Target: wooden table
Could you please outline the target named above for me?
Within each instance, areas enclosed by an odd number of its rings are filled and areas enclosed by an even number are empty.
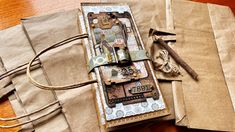
[[[62,10],[66,10],[70,9],[77,8],[80,6],[80,2],[84,1],[86,0],[0,0],[0,29],[4,29],[9,27],[14,26],[20,23],[20,19],[26,17],[32,16],[34,15],[45,14],[49,12],[53,12]],[[149,126],[151,131],[154,132],[160,131],[161,132],[171,132],[188,131],[192,131],[185,128],[175,126],[173,121],[165,121],[167,122],[163,122],[156,124],[154,124]],[[9,101],[6,99],[4,99],[0,101],[0,117],[10,117],[15,116],[15,115]],[[232,0],[194,0],[192,1],[205,2],[213,3],[230,6],[234,13],[235,13],[235,2]],[[16,128],[12,129],[0,129],[0,132],[15,132],[19,130],[19,128]],[[122,131],[138,130],[138,127],[144,127],[142,126],[137,126],[135,127],[123,130]],[[0,125],[8,125],[8,123],[0,121]],[[91,0],[94,1],[100,1],[98,0]]]

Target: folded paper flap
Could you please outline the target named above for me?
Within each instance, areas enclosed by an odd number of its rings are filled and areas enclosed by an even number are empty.
[[[3,79],[0,79],[0,90],[2,90],[3,89],[11,83],[11,79],[8,77],[7,77]],[[0,59],[0,75],[4,74],[6,71],[6,70],[3,63],[1,56]],[[0,94],[2,95],[1,91]]]
[[[235,70],[231,68],[235,65],[235,18],[230,8],[229,7],[212,4],[208,4],[208,7],[213,30],[214,30],[214,34],[216,43],[218,49],[218,53],[220,58],[221,64],[223,71],[225,79],[230,95],[233,104],[234,112],[235,110]]]
[[[91,90],[91,85],[89,85],[78,89],[69,90],[72,92],[66,92],[63,94],[59,95],[59,99],[60,97],[62,104],[63,102],[63,109],[65,113],[66,117],[69,122],[73,131],[77,129],[86,131],[99,131],[98,125],[97,114],[95,110],[94,100],[93,93],[92,88]]]
[[[8,76],[7,78],[1,79],[0,82],[0,99],[6,96],[7,95],[8,95],[14,91],[15,89],[11,84],[10,86],[11,82],[11,80]],[[4,74],[6,71],[6,70],[2,61],[1,56],[0,59],[0,75]]]
[[[6,88],[0,88],[0,99],[8,95],[14,91],[15,89],[13,86],[9,85],[9,86],[4,87]]]
[[[68,44],[65,46],[56,49],[51,53],[41,57],[42,63],[45,68],[47,68],[46,73],[49,78],[51,78],[50,81],[51,83],[59,85],[65,85],[77,83],[89,79],[84,54],[83,47],[81,43],[76,43],[78,44]],[[72,69],[76,70],[76,72],[71,72]],[[83,74],[80,73],[82,72]]]
[[[72,29],[75,27],[72,25],[77,25],[78,23],[77,15],[79,11],[79,9],[75,9],[69,11],[52,14],[38,17],[27,18],[26,20],[22,20],[22,22],[24,26],[28,33],[28,36],[32,44],[36,47],[38,47],[34,50],[38,50],[35,52],[38,52],[50,46],[51,45],[70,37],[74,35],[80,34],[79,33],[78,29]],[[40,33],[42,32],[36,32],[32,34],[31,33],[31,32],[39,30],[39,26],[41,30],[42,29],[47,29],[47,33],[45,34]],[[45,39],[49,37],[48,36],[57,38],[56,40],[54,39]],[[37,26],[32,26],[35,24],[37,24]],[[64,23],[66,26],[66,28],[64,28]],[[66,19],[62,19],[65,17],[67,17]],[[32,41],[31,38],[34,38]],[[44,43],[43,45],[40,43]]]
[[[4,64],[6,69],[9,70],[10,70],[25,63],[29,62],[29,61],[34,54],[31,47],[27,46],[29,44],[28,40],[26,36],[22,30],[22,26],[21,25],[17,25],[17,26],[6,29],[1,32],[0,39],[1,42],[0,55]],[[17,39],[17,42],[14,40]],[[20,30],[22,31],[19,31]]]
[[[170,113],[170,115],[163,117],[159,118],[159,120],[171,120],[175,119],[175,115],[174,104],[173,96],[172,83],[169,81],[160,81],[159,79],[159,86],[161,90],[163,96],[165,100],[165,101]],[[157,117],[156,121],[158,119]]]
[[[188,126],[192,128],[208,129],[213,130],[223,130],[232,131],[233,123],[233,119],[234,113],[232,107],[231,101],[228,93],[219,59],[216,45],[214,40],[213,31],[211,27],[211,22],[210,22],[208,9],[206,4],[196,3],[188,1],[173,1],[173,6],[175,25],[177,35],[183,35],[183,40],[177,40],[177,50],[180,54],[199,73],[199,81],[197,82],[193,81],[187,74],[184,75],[182,80],[183,92],[185,103],[186,113],[188,120]]]
[[[173,81],[172,84],[173,97],[174,102],[175,118],[176,124],[179,125],[187,126],[188,124],[187,116],[186,114],[186,110],[184,102],[184,98],[183,91],[182,82],[180,81]]]

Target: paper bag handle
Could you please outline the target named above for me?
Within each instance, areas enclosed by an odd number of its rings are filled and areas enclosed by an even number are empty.
[[[42,84],[34,80],[31,75],[30,70],[33,63],[33,62],[37,60],[39,56],[40,56],[48,51],[49,51],[58,47],[66,44],[75,40],[81,39],[88,38],[88,34],[81,34],[77,35],[73,37],[66,39],[51,46],[39,52],[29,63],[27,67],[27,68],[26,72],[29,79],[32,84],[37,87],[44,90],[65,90],[78,88],[80,87],[94,83],[98,82],[97,81],[96,79],[92,80],[90,80],[82,82],[76,84],[60,86],[51,86]]]
[[[10,121],[17,120],[27,117],[31,115],[33,115],[50,107],[56,104],[59,104],[59,106],[58,106],[52,110],[34,119],[20,123],[7,126],[0,126],[0,128],[13,128],[18,127],[23,125],[28,124],[32,122],[40,119],[55,112],[55,111],[60,110],[62,109],[61,105],[60,105],[58,100],[56,101],[55,101],[43,107],[32,112],[21,116],[8,118],[0,118],[0,121]]]

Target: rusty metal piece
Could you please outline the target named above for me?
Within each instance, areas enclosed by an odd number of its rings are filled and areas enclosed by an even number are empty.
[[[153,37],[153,43],[158,44],[162,47],[168,51],[171,56],[175,61],[177,63],[186,70],[186,71],[194,80],[198,81],[198,74],[183,60],[169,45],[160,37],[154,34],[154,30],[152,29],[150,29],[149,33],[150,34],[148,35]]]
[[[108,29],[112,27],[113,26],[113,22],[111,18],[105,13],[101,13],[98,17],[98,22],[100,26],[100,28],[104,29]]]
[[[152,92],[153,88],[153,86],[151,85],[140,85],[142,86],[131,87],[133,88],[129,89],[129,92],[132,94],[137,94],[149,92]]]

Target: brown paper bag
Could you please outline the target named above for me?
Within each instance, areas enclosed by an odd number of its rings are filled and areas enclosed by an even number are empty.
[[[25,115],[27,114],[25,109],[22,103],[22,102],[18,96],[17,92],[12,93],[14,94],[9,95],[8,100],[9,98],[10,103],[13,108],[16,115],[17,116]],[[35,131],[35,130],[32,123],[29,123],[20,127],[20,131],[26,131],[24,132],[29,131],[27,132]],[[30,119],[28,115],[27,117],[20,119],[14,122],[18,123],[16,122],[22,123],[28,121],[30,121]]]
[[[5,78],[0,80],[0,99],[9,94],[13,92],[15,90],[14,86],[13,88],[11,84],[10,86],[11,82],[11,79],[8,77]],[[0,58],[0,75],[6,72],[6,70],[2,61],[1,56]]]
[[[21,25],[19,25],[14,27],[1,31],[0,40],[1,42],[0,55],[7,70],[10,70],[24,63],[29,61],[34,55],[33,51],[23,30]],[[39,89],[31,84],[28,80],[27,75],[23,74],[12,78],[12,82],[16,90],[17,94],[22,102],[22,104],[26,111],[26,114],[38,109],[56,100],[56,99],[52,92]],[[49,119],[49,117],[53,116],[53,118],[50,118],[50,122],[41,124],[37,124],[42,121],[39,121],[33,122],[35,130],[36,131],[43,131],[47,130],[48,132],[48,124],[51,128],[51,126],[57,126],[57,124],[63,122],[60,126],[61,127],[55,127],[50,131],[65,131],[69,130],[68,126],[65,119],[62,114],[58,114],[55,116],[56,115],[46,116],[48,117],[41,120]],[[38,69],[33,71],[33,76],[38,79],[44,82],[45,83],[47,83],[43,75],[42,69]],[[40,116],[44,112],[46,113],[50,111],[49,108],[41,113],[35,114],[29,117],[30,119],[31,120],[36,118]],[[12,107],[18,109],[17,105]],[[12,38],[17,38],[17,42],[15,39]],[[55,107],[57,106],[54,106],[51,108]]]
[[[42,61],[43,67],[45,71],[45,74],[50,82],[51,85],[61,85],[72,84],[80,82],[88,79],[88,73],[86,67],[85,55],[83,49],[81,41],[76,41],[68,44],[64,46],[60,47],[45,55],[40,58]],[[79,29],[78,17],[80,10],[73,10],[71,11],[58,13],[45,16],[25,19],[22,22],[25,28],[25,32],[28,36],[35,51],[37,53],[48,46],[65,39],[76,35],[80,34]],[[90,85],[76,89],[61,91],[56,91],[56,95],[62,103],[64,113],[70,126],[72,131],[99,131],[98,123],[91,86]]]
[[[25,112],[25,110],[21,102],[22,102],[18,97],[16,92],[15,91],[15,87],[11,84],[11,80],[10,77],[7,77],[1,80],[0,81],[0,87],[1,85],[0,92],[0,100],[3,97],[8,97],[8,98],[10,102],[14,108],[13,108],[15,112],[15,114],[18,116],[27,114]],[[0,57],[0,75],[6,72],[6,70],[2,61]],[[25,129],[32,131],[33,131],[33,127],[32,124],[28,124],[26,125],[25,125],[20,128]],[[19,122],[24,122],[29,120],[29,117],[25,117],[27,118],[21,119],[20,118]],[[16,120],[15,122],[17,122]]]
[[[175,25],[177,36],[182,36],[181,39],[177,38],[177,43],[176,48],[180,56],[199,73],[199,81],[195,82],[189,75],[185,73],[182,79],[184,101],[185,105],[186,114],[188,121],[188,127],[193,128],[216,130],[233,131],[234,119],[234,113],[231,101],[225,81],[216,45],[208,9],[207,4],[198,3],[187,1],[173,1],[173,10]]]
[[[233,13],[229,7],[216,5],[214,4],[208,4],[208,8],[210,16],[212,26],[214,33],[216,43],[223,71],[225,79],[230,95],[233,104],[234,112],[235,110],[235,72],[232,68],[235,64],[235,50],[234,46],[235,40],[235,18]]]

